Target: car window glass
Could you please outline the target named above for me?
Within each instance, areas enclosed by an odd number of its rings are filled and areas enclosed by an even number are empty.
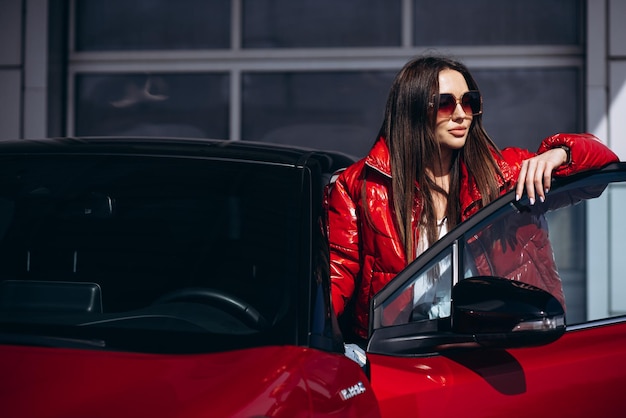
[[[473,272],[465,276],[496,276],[524,282],[540,287],[547,290],[560,300],[564,301],[561,280],[554,259],[554,252],[550,241],[548,223],[545,215],[544,208],[541,204],[530,206],[511,204],[489,223],[465,237],[466,260],[472,261],[467,270]]]
[[[472,230],[464,235],[464,277],[487,275],[507,278],[536,286],[547,291],[557,298],[566,309],[568,324],[584,322],[588,317],[585,296],[593,284],[587,276],[585,245],[575,245],[586,241],[586,230],[580,226],[584,224],[586,204],[607,192],[607,181],[597,177],[552,191],[544,203],[538,202],[534,205],[529,205],[527,199],[519,202],[512,202]]]
[[[376,310],[375,327],[381,326],[385,327],[449,317],[450,313],[450,292],[456,276],[460,279],[481,276],[496,276],[518,281],[538,287],[550,293],[565,307],[569,326],[589,320],[586,295],[601,279],[609,283],[610,278],[604,277],[588,276],[585,250],[586,246],[576,244],[586,242],[586,231],[581,226],[586,215],[586,205],[602,198],[616,201],[622,195],[624,175],[619,173],[598,175],[565,185],[550,192],[545,202],[540,202],[530,205],[527,198],[516,202],[511,194],[502,207],[460,236],[460,240],[453,242],[413,275],[394,292],[384,299]],[[622,311],[606,306],[606,316],[620,315]],[[603,303],[609,305],[609,300],[605,299]],[[610,271],[610,266],[606,266],[606,271]],[[455,256],[458,247],[459,255]]]
[[[452,252],[449,248],[437,256],[437,257],[382,304],[382,321],[381,325],[386,326],[397,325],[410,322],[440,318],[450,316],[450,300],[452,277]]]

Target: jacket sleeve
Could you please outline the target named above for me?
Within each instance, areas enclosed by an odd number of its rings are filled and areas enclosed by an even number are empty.
[[[557,168],[554,172],[554,176],[565,176],[591,169],[600,168],[610,163],[619,161],[618,156],[605,145],[594,135],[587,133],[578,134],[562,133],[558,133],[543,140],[538,150],[539,155],[540,154],[556,147],[567,147],[570,157],[567,163]]]
[[[327,216],[330,259],[331,287],[331,294],[332,304],[337,316],[341,315],[355,290],[357,278],[360,273],[360,258],[357,207],[355,201],[349,190],[349,186],[346,182],[346,177],[342,173],[330,187],[328,193]]]

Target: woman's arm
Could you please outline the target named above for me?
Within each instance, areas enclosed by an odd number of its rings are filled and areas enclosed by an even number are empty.
[[[532,205],[536,199],[544,201],[551,184],[552,176],[564,176],[591,169],[600,168],[610,163],[619,161],[618,157],[596,137],[587,133],[582,134],[556,134],[543,140],[536,156],[523,161],[517,182],[516,191],[516,196],[520,197],[525,189]]]
[[[360,271],[359,232],[358,221],[355,202],[350,193],[344,176],[340,175],[329,191],[328,200],[328,211],[327,215],[330,256],[331,290],[331,295],[333,307],[337,316],[341,315],[353,295],[356,285],[356,279]]]

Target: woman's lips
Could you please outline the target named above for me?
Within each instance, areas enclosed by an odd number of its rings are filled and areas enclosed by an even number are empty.
[[[463,127],[458,127],[460,128],[454,128],[449,130],[448,132],[449,132],[453,135],[458,137],[463,136],[464,136],[467,130],[467,129]]]

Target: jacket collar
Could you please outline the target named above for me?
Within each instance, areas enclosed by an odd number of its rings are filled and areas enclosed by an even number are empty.
[[[370,167],[379,172],[387,177],[391,178],[390,155],[388,147],[385,139],[381,135],[375,143],[366,157],[365,164]]]

